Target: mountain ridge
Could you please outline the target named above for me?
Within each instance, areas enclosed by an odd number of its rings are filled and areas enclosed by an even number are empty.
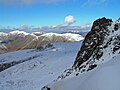
[[[32,49],[37,48],[41,46],[49,43],[60,42],[70,42],[79,41],[84,39],[84,37],[78,34],[68,33],[61,34],[55,33],[47,33],[39,32],[27,33],[23,31],[13,31],[9,33],[5,33],[1,32],[0,35],[0,53],[5,53],[14,51],[28,49]]]
[[[73,89],[69,88],[69,84],[65,83],[68,86],[61,87],[63,86],[57,88],[57,86],[61,84],[59,84],[56,86],[55,86],[56,84],[54,83],[65,81],[68,79],[81,76],[83,74],[85,75],[90,72],[99,67],[99,65],[103,64],[107,62],[108,62],[116,57],[120,54],[120,42],[119,44],[120,38],[120,20],[113,21],[110,19],[108,19],[104,17],[99,19],[98,19],[95,21],[94,22],[91,30],[86,36],[83,42],[79,52],[78,53],[74,63],[71,68],[66,69],[63,73],[63,74],[59,76],[55,82],[52,83],[54,84],[49,84],[41,89],[41,90],[67,90],[68,88],[70,89],[68,90],[73,90]],[[81,88],[78,86],[74,87],[74,89],[75,90],[79,90],[77,89],[75,89],[77,87]],[[82,81],[78,81],[78,83],[82,83]],[[84,90],[89,90],[88,88],[86,89],[81,89]],[[105,85],[109,85],[111,83],[109,83]],[[54,88],[54,85],[56,89],[52,89]],[[90,86],[88,86],[92,88],[94,87]],[[105,90],[110,90],[108,89],[104,89]],[[66,89],[64,87],[67,87],[67,89]],[[91,90],[95,90],[97,89],[93,89]],[[118,56],[117,60],[119,58]],[[60,83],[63,84],[65,84],[64,83]],[[98,88],[100,88],[99,85]],[[104,90],[102,89],[100,89],[100,90]],[[115,86],[118,87],[120,86]],[[88,77],[87,79],[89,79]],[[85,88],[84,86],[83,88]]]

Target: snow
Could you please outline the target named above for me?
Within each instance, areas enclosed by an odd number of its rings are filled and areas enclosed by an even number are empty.
[[[62,34],[54,33],[47,33],[39,32],[27,33],[23,31],[13,31],[9,33],[1,33],[0,36],[0,43],[4,44],[1,46],[2,48],[1,47],[0,53],[4,53],[14,51],[26,49],[33,49],[49,43],[58,42],[71,42],[80,41],[84,39],[84,37],[78,34],[66,33]],[[2,46],[6,46],[6,48],[5,48]]]
[[[25,33],[27,32],[16,30],[18,31],[13,31],[9,33],[14,35],[18,34],[22,34],[27,35],[30,33]]]
[[[16,37],[20,39],[21,38],[22,40],[24,36],[24,39],[27,38],[28,35],[31,40],[32,37],[34,41],[34,39],[43,38],[41,37],[50,38],[48,39],[52,40],[56,38],[59,38],[57,39],[62,38],[67,40],[65,41],[71,41],[69,42],[74,41],[79,41],[84,39],[84,37],[78,34],[66,33],[62,34],[54,33],[50,32],[52,33],[48,33],[38,32],[27,33],[23,31],[11,31],[13,32],[6,33],[0,32],[0,40],[3,41],[12,40],[10,39],[16,40]],[[54,37],[55,36],[57,37]]]
[[[0,32],[0,36],[3,36],[1,35],[6,36],[7,34],[3,32]]]
[[[67,33],[63,34],[51,33],[47,33],[40,36],[44,36],[50,39],[53,39],[54,36],[58,36],[59,38],[59,36],[65,38],[66,40],[67,42],[67,40],[70,41],[80,41],[84,39],[81,35],[77,34]]]
[[[82,38],[78,41],[83,40],[83,37],[82,36],[78,34],[68,33],[61,34],[55,33],[49,32],[51,33],[40,32],[36,32],[28,33],[24,31],[22,31],[16,30],[18,31],[13,31],[8,33],[0,32],[0,38],[1,36],[5,36],[9,35],[7,36],[12,35],[10,36],[14,35],[18,35],[21,34],[25,36],[28,35],[37,36],[37,34],[39,38],[41,36],[52,37],[53,35],[57,36],[61,36],[62,38],[62,36],[67,38],[71,38],[70,37],[74,39],[75,37],[75,39],[78,38],[79,40],[80,36]]]
[[[80,90],[78,89],[83,90],[120,90],[120,84],[119,86],[120,80],[120,78],[118,78],[120,75],[120,59],[119,61],[120,55],[117,55],[117,56],[105,63],[101,64],[95,69],[89,72],[81,74],[80,76],[76,77],[74,77],[62,80],[54,84],[53,85],[51,88],[51,90]]]
[[[64,70],[72,65],[75,59],[77,53],[81,44],[81,42],[70,42],[66,43],[60,42],[58,43],[53,43],[53,44],[55,48],[49,49],[49,48],[42,51],[36,51],[35,49],[27,50],[22,50],[14,52],[12,52],[4,54],[0,54],[0,63],[10,62],[14,61],[18,61],[29,58],[30,57],[37,56],[39,56],[29,61],[24,62],[11,67],[1,72],[0,73],[0,90],[39,90],[45,85],[48,83],[49,83],[56,79],[59,75],[63,73]]]

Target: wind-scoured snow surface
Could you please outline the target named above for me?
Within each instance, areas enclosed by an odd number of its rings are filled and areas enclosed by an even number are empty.
[[[49,83],[56,79],[66,68],[71,67],[71,66],[73,63],[78,51],[81,44],[81,42],[68,42],[66,43],[60,42],[58,43],[53,43],[53,46],[47,47],[49,46],[43,46],[47,48],[45,48],[39,51],[39,49],[23,50],[18,51],[14,52],[7,53],[5,54],[1,54],[0,57],[0,63],[9,63],[13,61],[19,61],[28,59],[27,60],[29,61],[22,62],[19,64],[14,65],[9,68],[4,70],[5,71],[0,72],[0,90],[39,90],[45,85],[48,83]]]
[[[27,33],[23,31],[11,31],[13,32],[6,33],[0,32],[0,53],[5,53],[19,50],[28,49],[32,49],[37,48],[41,46],[49,43],[58,42],[72,42],[79,41],[84,39],[83,36],[79,35],[80,34],[66,33],[62,34],[54,33],[49,33],[39,32]]]

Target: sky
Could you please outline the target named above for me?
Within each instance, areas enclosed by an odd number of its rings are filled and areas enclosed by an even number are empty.
[[[22,25],[37,26],[50,26],[66,24],[66,20],[68,24],[70,20],[70,24],[77,25],[81,25],[91,23],[98,18],[105,17],[110,18],[114,20],[118,19],[120,16],[120,0],[0,0],[0,26],[18,26]],[[65,19],[68,18],[68,20]]]

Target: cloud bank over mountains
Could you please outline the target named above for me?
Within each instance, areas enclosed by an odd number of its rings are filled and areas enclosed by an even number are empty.
[[[51,32],[59,33],[68,32],[72,30],[73,31],[85,32],[90,30],[92,25],[93,24],[89,23],[84,25],[77,25],[75,24],[76,20],[74,16],[70,15],[66,16],[63,20],[63,23],[57,25],[49,26],[30,26],[26,24],[23,24],[17,27],[12,26],[14,27],[7,26],[7,27],[0,26],[0,32],[4,32],[7,33],[13,31],[19,30],[20,31],[24,31],[29,33],[34,32],[48,32],[46,33]]]
[[[19,26],[21,27],[0,27],[0,32],[8,32],[6,33],[17,30],[22,31],[29,32],[27,33],[36,32],[48,32],[46,33],[51,32],[60,33],[72,31],[85,32],[86,32],[90,31],[91,27],[92,24],[90,23],[88,24],[87,24],[79,26],[45,26],[41,27],[37,26],[32,26],[24,25],[26,24]]]

